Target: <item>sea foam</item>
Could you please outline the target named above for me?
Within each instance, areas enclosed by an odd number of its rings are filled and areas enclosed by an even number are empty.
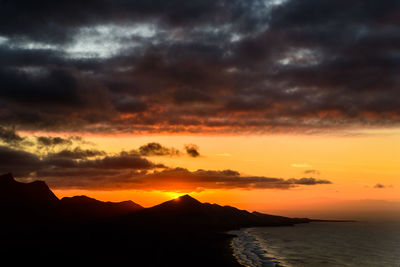
[[[261,247],[256,237],[252,235],[247,229],[244,229],[236,231],[229,231],[230,234],[236,235],[236,237],[232,239],[231,245],[235,256],[239,263],[247,267],[276,267],[280,266],[276,259],[271,257],[266,256],[267,251]]]

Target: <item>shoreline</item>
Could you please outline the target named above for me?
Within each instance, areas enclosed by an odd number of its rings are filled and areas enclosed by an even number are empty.
[[[264,227],[248,227],[244,228],[241,228],[237,230],[232,230],[227,232],[228,234],[233,236],[230,242],[230,247],[232,254],[233,258],[238,262],[240,266],[247,267],[259,266],[268,267],[284,267],[277,259],[272,257],[261,255],[259,254],[264,254],[268,253],[268,251],[260,247],[256,239],[247,233],[246,234],[246,230],[254,228],[266,228]],[[237,242],[235,246],[235,240],[242,238],[240,243],[243,244],[242,241],[249,242],[247,243],[252,245],[245,247],[239,247]],[[238,254],[237,250],[248,253]],[[256,258],[251,256],[256,254]],[[243,239],[243,237],[249,237],[248,238]]]
[[[248,266],[243,264],[237,255],[235,251],[234,241],[236,237],[237,239],[238,237],[239,236],[230,232],[237,231],[241,231],[239,230],[233,230],[226,233],[232,236],[229,241],[229,249],[230,249],[233,260],[234,260],[241,266],[246,267],[250,267]]]
[[[281,265],[273,258],[261,255],[267,253],[267,251],[260,247],[256,239],[247,233],[246,232],[247,229],[256,228],[258,227],[248,227],[237,230],[233,230],[228,232],[229,234],[235,236],[231,239],[230,246],[233,256],[240,265],[245,267],[260,266],[281,267]]]
[[[230,266],[235,267],[233,266],[240,267],[249,267],[247,266],[242,264],[236,256],[234,251],[233,242],[234,239],[237,238],[237,235],[229,233],[230,231],[223,234],[225,234],[227,238],[227,239],[224,245],[224,250],[226,251],[227,255],[225,258],[229,264],[228,266]]]
[[[226,233],[235,236],[231,238],[230,247],[232,252],[232,256],[236,259],[241,266],[248,267],[256,267],[260,266],[267,267],[280,267],[287,266],[289,260],[293,260],[280,250],[275,250],[275,246],[285,247],[284,241],[280,242],[289,236],[283,234],[289,232],[298,232],[290,227],[287,232],[284,228],[276,231],[271,231],[279,234],[275,238],[282,238],[274,241],[273,235],[271,238],[268,236],[263,236],[264,231],[268,233],[268,229],[263,230],[263,228],[277,228],[275,227],[255,227],[247,227],[229,231]],[[344,222],[349,223],[358,222],[360,221],[328,220],[313,220],[312,222],[317,228],[326,225],[327,229],[331,229],[328,227],[339,227],[338,230]],[[327,261],[332,260],[336,260],[336,258],[331,259],[327,258]],[[299,233],[305,232],[300,229]],[[296,254],[300,251],[294,250]],[[271,245],[273,249],[269,250]],[[305,225],[305,229],[307,229],[307,225]],[[331,223],[334,226],[330,226]],[[290,234],[289,239],[291,238]]]

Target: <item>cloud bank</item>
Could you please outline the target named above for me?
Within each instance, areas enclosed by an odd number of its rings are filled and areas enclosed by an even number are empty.
[[[0,1],[0,120],[3,125],[15,126],[19,129],[31,130],[147,133],[221,133],[308,132],[359,127],[385,127],[398,126],[400,119],[400,102],[398,73],[400,34],[398,30],[400,3],[395,0],[380,1],[368,0],[341,1],[331,0],[289,0],[285,1],[233,0],[112,1],[108,0],[92,1],[37,1]]]
[[[18,178],[23,181],[29,181],[33,179],[41,179],[46,181],[52,188],[61,189],[113,190],[125,190],[129,189],[150,191],[154,190],[191,192],[209,189],[242,189],[246,190],[261,189],[288,189],[300,186],[311,186],[325,184],[331,184],[330,180],[311,178],[292,178],[288,179],[257,176],[245,176],[236,171],[230,170],[204,170],[190,171],[184,168],[173,168],[157,163],[152,162],[133,150],[129,152],[124,151],[117,154],[108,154],[102,151],[77,148],[70,150],[64,149],[58,152],[50,152],[46,154],[39,155],[26,151],[0,145],[0,173],[12,172]]]

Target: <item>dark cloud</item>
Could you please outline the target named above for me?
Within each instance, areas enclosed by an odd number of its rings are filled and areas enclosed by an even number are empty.
[[[180,155],[180,151],[176,149],[172,148],[165,147],[158,143],[152,142],[150,143],[149,143],[140,147],[139,149],[139,153],[143,156],[176,156]]]
[[[81,159],[85,159],[93,157],[104,156],[106,155],[106,152],[100,150],[92,149],[83,149],[79,147],[75,147],[75,148],[70,150],[68,149],[64,149],[58,152],[49,154],[48,156],[56,158]]]
[[[72,140],[70,139],[66,139],[59,137],[52,137],[41,136],[37,137],[37,142],[39,147],[51,147],[61,145],[72,145]]]
[[[17,177],[27,177],[32,173],[42,168],[43,167],[43,163],[37,155],[22,150],[14,149],[4,146],[0,146],[0,172],[3,173],[11,172]]]
[[[35,147],[39,150],[44,148],[46,149],[58,147],[68,147],[74,144],[90,144],[81,137],[77,136],[71,136],[66,138],[55,136],[57,137],[45,136],[33,136],[35,137],[27,136],[23,137],[13,128],[0,126],[0,141],[9,146],[22,149],[29,147]],[[76,147],[74,150],[75,153],[82,153],[85,152],[79,148],[81,147]],[[62,152],[67,154],[67,149]],[[90,154],[90,150],[86,150],[87,153]]]
[[[305,174],[320,175],[320,171],[316,170],[305,170],[304,173]]]
[[[114,104],[116,109],[120,112],[127,113],[139,113],[147,110],[147,104],[139,99],[132,98],[132,97],[128,95],[129,96],[117,96],[115,97],[116,99]]]
[[[107,155],[101,158],[89,159],[88,158],[105,153],[101,151],[89,150],[77,150],[66,152],[65,150],[58,153],[52,153],[44,157],[43,161],[46,165],[58,168],[73,169],[109,169],[122,170],[126,169],[133,170],[144,170],[158,168],[165,168],[165,166],[161,164],[155,164],[144,158],[134,152],[121,152],[116,155]],[[76,160],[79,157],[84,160]]]
[[[79,162],[78,166],[81,168],[86,168],[107,169],[142,169],[164,168],[164,165],[160,164],[155,164],[135,153],[126,152],[122,152],[115,156],[107,156],[101,159],[87,160]]]
[[[107,155],[102,151],[76,148],[70,151],[66,150],[62,150],[56,153],[52,153],[39,157],[38,155],[25,151],[4,146],[0,146],[0,172],[12,172],[16,177],[24,179],[47,177],[69,176],[68,174],[74,173],[82,179],[86,179],[83,175],[92,176],[89,174],[98,174],[103,173],[104,177],[111,173],[115,174],[132,173],[161,168],[166,168],[161,164],[155,164],[135,153],[125,152],[121,152],[115,155]]]
[[[228,14],[224,14],[223,10],[227,8],[235,8],[235,1],[229,1],[197,0],[189,2],[179,0],[175,0],[166,2],[161,0],[153,1],[149,2],[145,0],[131,1],[116,1],[104,0],[96,1],[92,0],[83,2],[79,1],[72,1],[60,0],[55,5],[52,1],[44,0],[36,1],[35,3],[25,0],[19,0],[15,1],[2,1],[0,14],[1,20],[0,34],[11,36],[19,36],[28,37],[37,40],[57,43],[70,41],[70,35],[76,27],[103,23],[144,21],[159,18],[165,23],[178,26],[184,25],[189,26],[195,25],[199,23],[215,22],[219,22],[232,16]],[[25,23],[29,21],[32,23]]]
[[[161,164],[154,163],[133,152],[121,152],[115,155],[100,156],[98,152],[78,149],[69,152],[51,153],[41,157],[28,152],[2,146],[0,150],[0,172],[6,173],[11,171],[18,178],[22,180],[43,179],[51,186],[57,188],[70,188],[112,190],[123,189],[177,191],[199,191],[207,189],[288,189],[299,186],[309,186],[323,184],[331,184],[329,180],[310,178],[292,178],[288,179],[257,176],[243,176],[239,172],[231,170],[216,171],[212,170],[198,170],[193,172],[183,168],[168,168]]]
[[[0,125],[0,141],[1,141],[6,144],[12,146],[19,146],[25,139],[16,133],[15,129],[2,127]]]
[[[175,103],[180,104],[190,103],[195,102],[210,102],[212,101],[209,95],[206,94],[200,91],[189,89],[191,88],[180,88],[176,90],[175,90],[173,94],[173,96]]]
[[[331,182],[327,180],[317,179],[310,177],[312,178],[308,178],[292,179],[288,179],[288,181],[294,183],[292,184],[301,185],[308,185],[325,184],[331,184]]]
[[[164,190],[199,191],[207,189],[245,189],[249,190],[254,189],[287,189],[301,185],[331,184],[331,182],[326,180],[310,178],[293,179],[272,178],[268,177],[244,176],[237,172],[232,170],[215,171],[209,170],[199,170],[192,172],[182,168],[178,168],[174,169],[169,169],[159,172],[149,174],[132,179],[136,183],[140,181],[139,185],[134,185],[134,186],[148,190]]]
[[[3,124],[7,125],[21,125],[28,129],[68,129],[81,127],[99,120],[103,120],[108,116],[107,112],[111,104],[108,98],[107,91],[104,87],[75,69],[67,69],[60,67],[49,67],[41,66],[37,69],[24,66],[23,65],[17,68],[8,69],[2,68],[0,63],[0,78],[2,89],[0,92],[0,117]]]
[[[373,187],[379,189],[386,188],[386,186],[382,184],[378,183]]]
[[[200,155],[199,151],[199,147],[197,145],[191,144],[187,144],[186,146],[185,144],[185,149],[187,154],[191,157],[199,157]]]
[[[147,144],[140,147],[139,150],[140,155],[145,156],[180,156],[183,154],[180,150],[173,148],[166,147],[158,143],[152,142]],[[188,144],[184,146],[184,149],[187,155],[194,158],[199,157],[200,155],[198,146],[194,144]]]
[[[247,190],[258,189],[288,189],[299,186],[308,186],[322,184],[330,184],[330,181],[311,178],[291,179],[287,179],[263,177],[253,177],[241,176],[238,172],[230,170],[216,171],[199,170],[192,172],[182,168],[169,169],[159,172],[146,173],[142,171],[130,172],[131,173],[124,172],[103,174],[100,179],[95,179],[99,177],[98,170],[93,173],[87,173],[84,179],[77,180],[74,173],[41,173],[43,178],[47,176],[48,182],[59,188],[66,188],[71,187],[89,189],[93,189],[114,190],[122,188],[127,189],[173,191],[183,191],[187,192],[196,191],[200,191],[208,189],[243,189]]]
[[[290,0],[281,2],[252,0],[246,1],[235,0],[111,1],[107,0],[93,1],[33,1],[0,1],[0,119],[3,125],[14,125],[19,129],[33,130],[146,133],[176,132],[197,133],[201,132],[218,133],[297,131],[311,132],[358,127],[384,127],[400,125],[400,100],[398,72],[400,65],[399,53],[400,33],[398,29],[400,4],[394,0],[381,1],[369,0],[340,1],[332,0]]]

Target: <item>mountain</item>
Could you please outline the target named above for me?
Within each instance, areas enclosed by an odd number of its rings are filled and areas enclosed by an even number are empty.
[[[35,181],[28,183],[23,183],[16,181],[13,177],[11,173],[0,175],[0,205],[27,205],[31,206],[40,205],[51,205],[57,202],[58,199],[45,183],[46,182],[40,181]]]
[[[8,173],[0,176],[0,210],[1,218],[0,225],[6,226],[11,232],[11,229],[19,231],[19,229],[30,229],[43,224],[43,222],[50,223],[54,221],[55,217],[55,213],[59,200],[43,181],[35,181],[28,183],[22,183],[17,181],[13,178],[12,174]]]
[[[230,206],[221,206],[216,204],[202,203],[188,195],[182,196],[147,209],[144,209],[130,215],[128,219],[131,223],[139,225],[152,225],[155,227],[162,225],[164,227],[187,229],[193,229],[193,227],[201,227],[209,229],[221,229],[225,230],[243,227],[266,226],[278,226],[293,225],[299,223],[306,223],[311,221],[309,219],[297,218],[291,218],[264,214],[255,212],[251,213],[245,210],[241,210]]]
[[[36,225],[53,224],[63,222],[80,222],[115,217],[131,213],[138,210],[143,209],[143,207],[131,201],[125,201],[116,203],[110,202],[103,202],[84,196],[66,197],[60,200],[55,195],[50,189],[44,181],[36,181],[25,183],[16,181],[11,173],[0,175],[0,211],[4,218],[0,223],[8,225],[17,228],[21,226],[32,225]]]
[[[99,201],[85,196],[70,197],[59,200],[44,182],[38,181],[27,183],[16,182],[10,173],[0,176],[0,249],[3,261],[11,261],[13,266],[25,266],[29,265],[52,266],[61,259],[64,266],[90,266],[95,265],[124,266],[128,264],[139,266],[240,266],[233,257],[230,245],[232,236],[223,232],[231,229],[254,226],[280,226],[308,222],[308,219],[296,219],[245,211],[228,206],[221,206],[216,204],[202,203],[188,195],[185,195],[149,208],[144,208],[130,201],[116,203]]]
[[[76,196],[72,197],[65,197],[61,199],[60,204],[61,208],[66,215],[69,216],[77,217],[81,219],[91,219],[108,218],[116,216],[119,216],[143,209],[142,206],[132,201],[114,202],[105,202],[101,201],[85,196]]]
[[[4,215],[13,223],[17,221],[20,223],[36,221],[43,222],[44,220],[80,223],[86,221],[94,221],[100,219],[110,219],[115,218],[118,223],[139,227],[154,227],[167,226],[171,228],[191,229],[201,227],[209,229],[223,230],[255,226],[275,226],[292,225],[298,223],[308,223],[309,219],[292,218],[270,215],[254,212],[252,213],[232,207],[200,202],[189,195],[185,195],[149,208],[145,208],[131,201],[125,201],[116,203],[100,201],[86,196],[64,197],[60,201],[43,181],[36,181],[28,183],[22,183],[15,180],[11,174],[0,175],[0,206]]]

